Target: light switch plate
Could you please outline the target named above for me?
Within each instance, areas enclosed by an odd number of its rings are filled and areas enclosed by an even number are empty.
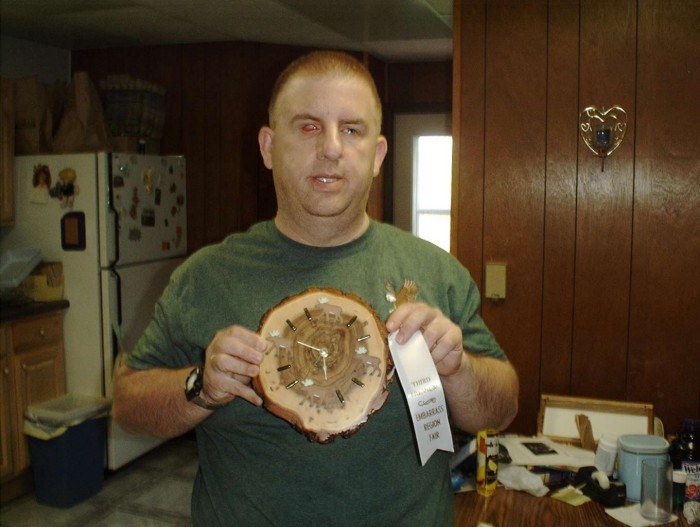
[[[506,298],[506,274],[507,264],[502,262],[487,262],[486,265],[485,288],[485,297],[490,299],[501,300]]]

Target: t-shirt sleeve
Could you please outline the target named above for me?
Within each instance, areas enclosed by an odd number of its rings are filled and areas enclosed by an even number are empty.
[[[204,350],[195,344],[189,342],[187,337],[184,333],[187,300],[188,290],[187,286],[189,273],[187,262],[173,273],[169,283],[156,304],[152,318],[144,332],[138,340],[133,350],[129,350],[126,359],[127,366],[136,369],[147,369],[159,367],[174,368],[181,368],[193,364],[202,364]]]

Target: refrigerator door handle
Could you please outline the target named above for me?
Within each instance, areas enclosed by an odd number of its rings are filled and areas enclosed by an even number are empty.
[[[98,179],[107,183],[98,185],[98,198],[102,212],[99,226],[100,236],[100,267],[105,268],[114,266],[119,258],[119,237],[118,233],[119,225],[118,226],[119,211],[115,207],[113,183],[112,158],[112,154],[99,154],[100,161],[98,164]]]
[[[121,310],[120,277],[113,269],[104,269],[102,273],[102,289],[106,294],[102,294],[102,309],[103,313],[102,320],[103,349],[104,391],[106,396],[111,398],[112,394],[113,370],[118,355],[122,347],[121,322]]]
[[[106,252],[106,258],[107,266],[110,267],[114,266],[118,260],[119,256],[119,250],[118,246],[119,242],[118,229],[119,229],[118,222],[118,213],[111,207],[109,207],[106,216],[108,233],[107,236],[113,241],[105,246]]]

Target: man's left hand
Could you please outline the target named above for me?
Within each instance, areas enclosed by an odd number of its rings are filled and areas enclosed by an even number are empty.
[[[438,309],[421,303],[406,303],[398,307],[388,318],[386,326],[389,333],[399,330],[395,338],[397,343],[404,345],[416,331],[421,331],[430,351],[438,373],[442,378],[451,375],[458,371],[464,357],[462,330]]]

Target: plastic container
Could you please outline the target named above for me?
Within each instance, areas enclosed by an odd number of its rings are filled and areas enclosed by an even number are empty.
[[[105,399],[69,394],[28,408],[25,414],[25,432],[29,437],[29,448],[36,498],[39,503],[64,508],[73,506],[98,493],[103,486],[105,459],[106,423],[109,404]]]
[[[619,439],[619,476],[621,481],[626,484],[627,500],[637,502],[640,500],[642,461],[646,459],[655,458],[668,459],[669,443],[662,437],[651,435],[643,435],[633,434],[631,435],[622,435]]]
[[[40,262],[42,255],[38,248],[29,248],[9,250],[3,251],[0,257],[0,288],[17,288],[21,283]]]

